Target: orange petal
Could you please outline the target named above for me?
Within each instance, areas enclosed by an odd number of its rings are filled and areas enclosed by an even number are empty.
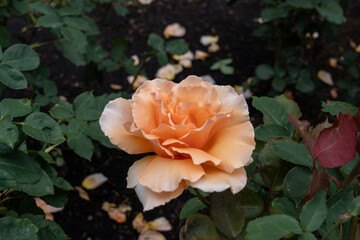
[[[207,153],[221,159],[221,163],[216,167],[230,173],[236,169],[247,165],[252,162],[251,156],[254,149],[255,148],[254,131],[253,127],[250,121],[223,129],[216,133],[203,149]]]
[[[155,91],[159,95],[167,95],[172,89],[175,83],[162,79],[156,79],[154,80],[145,82],[139,87],[135,93],[132,98],[133,105],[132,112],[136,126],[147,133],[151,133],[149,132],[157,127],[156,120],[157,119],[156,112],[156,106],[154,98]]]
[[[124,124],[129,123],[133,121],[131,110],[131,101],[119,98],[109,102],[106,106],[101,116],[99,121],[101,128],[105,135],[109,137],[110,141],[121,149],[125,151],[130,154],[136,154],[148,152],[152,152],[152,148],[148,141],[143,137],[139,135],[134,134],[125,129]]]
[[[201,179],[194,183],[188,183],[188,185],[206,192],[221,192],[229,188],[231,189],[232,193],[236,193],[240,191],[245,187],[247,179],[245,169],[241,168],[237,169],[231,173],[227,173],[218,169],[214,167],[209,166],[205,166],[204,169],[206,173]]]
[[[151,191],[149,188],[139,185],[135,186],[135,190],[139,198],[139,199],[143,205],[144,209],[144,211],[147,211],[153,209],[153,208],[164,204],[179,196],[180,196],[184,189],[184,188],[183,184],[180,184],[178,188],[175,190],[171,192],[163,192],[159,193]]]
[[[238,95],[232,87],[228,86],[221,86],[213,85],[216,90],[221,102],[221,106],[218,111],[220,113],[231,113],[231,125],[242,123],[249,120],[249,115],[248,106],[245,99],[243,95]]]
[[[172,149],[177,152],[180,153],[189,155],[192,160],[194,164],[199,165],[208,161],[211,161],[214,165],[218,165],[221,161],[221,160],[205,152],[200,149],[192,148],[181,148],[173,147]]]
[[[165,158],[158,156],[156,158],[152,159],[148,165],[144,169],[137,177],[138,182],[139,184],[148,188],[155,192],[161,193],[162,192],[169,192],[174,191],[178,188],[181,181],[183,180],[187,180],[191,182],[197,181],[200,177],[204,175],[204,171],[200,165],[194,165],[191,159],[181,159],[181,160]]]

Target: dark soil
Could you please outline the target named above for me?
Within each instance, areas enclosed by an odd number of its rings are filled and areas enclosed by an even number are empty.
[[[140,54],[149,49],[146,43],[147,38],[150,33],[156,33],[161,35],[166,25],[177,22],[184,26],[187,31],[185,38],[190,45],[191,50],[207,50],[199,42],[201,35],[220,35],[219,43],[221,50],[205,61],[194,61],[192,69],[186,69],[177,76],[174,81],[178,82],[191,74],[199,76],[209,74],[214,78],[219,85],[241,85],[248,77],[252,76],[257,65],[263,63],[273,64],[273,57],[271,53],[266,51],[266,42],[251,35],[258,25],[255,21],[261,10],[261,0],[245,0],[237,1],[233,6],[228,7],[225,0],[155,0],[151,5],[145,6],[129,7],[130,13],[127,17],[120,17],[111,9],[104,18],[106,5],[97,8],[92,17],[97,20],[102,20],[106,23],[100,28],[101,34],[101,44],[107,50],[111,49],[114,37],[125,37],[131,44],[127,55]],[[68,236],[72,239],[101,240],[138,239],[138,234],[132,227],[131,223],[136,214],[142,211],[142,206],[133,189],[126,189],[126,178],[128,169],[134,162],[142,157],[138,155],[129,155],[120,150],[100,148],[98,154],[94,155],[91,162],[80,158],[67,148],[63,150],[65,166],[58,168],[59,174],[67,180],[74,186],[80,186],[83,179],[91,173],[103,173],[109,180],[97,189],[88,191],[91,200],[88,202],[80,198],[76,191],[70,191],[69,200],[62,212],[55,214],[55,221],[60,224]],[[36,49],[41,55],[41,62],[51,67],[51,80],[56,81],[59,89],[59,95],[65,96],[70,102],[79,94],[85,91],[94,90],[94,96],[117,91],[110,88],[111,83],[123,85],[126,90],[128,86],[125,71],[117,71],[110,73],[103,73],[95,78],[86,74],[86,67],[76,67],[63,57],[55,46],[46,46]],[[184,192],[182,196],[165,205],[144,213],[145,220],[152,220],[158,217],[165,216],[171,223],[174,229],[170,232],[163,232],[167,239],[177,239],[180,229],[184,222],[179,220],[179,214],[182,206],[191,196],[188,192]],[[124,203],[131,205],[133,210],[127,213],[128,222],[119,224],[109,218],[106,212],[101,209],[101,204],[106,201],[117,204]],[[295,95],[295,101],[299,102],[306,119],[314,119],[315,123],[324,118],[320,113],[320,101],[311,101],[308,96]],[[210,71],[210,66],[218,59],[233,58],[234,75],[226,76],[217,71]],[[40,29],[35,35],[34,41],[46,41],[53,40],[54,36],[50,33]],[[151,61],[145,68],[149,79],[153,78],[159,66],[156,61]],[[254,90],[254,95],[266,95],[270,88],[269,82],[263,82]],[[255,126],[261,123],[261,115],[250,106],[251,119]],[[22,23],[19,19],[15,18],[8,23],[13,26],[20,26],[12,32],[20,31]],[[346,34],[350,34],[351,29],[358,30],[357,25],[349,25],[345,26]],[[355,18],[359,15],[352,10],[350,18]],[[12,91],[6,93],[1,97],[12,97]],[[117,26],[115,29],[109,25]]]

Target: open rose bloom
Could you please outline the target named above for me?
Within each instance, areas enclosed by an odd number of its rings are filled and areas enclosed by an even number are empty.
[[[247,179],[244,167],[252,162],[251,154],[255,147],[254,130],[249,118],[248,106],[243,96],[237,94],[231,86],[215,86],[195,76],[190,76],[178,84],[164,79],[157,79],[143,83],[134,94],[131,100],[120,98],[113,100],[107,104],[100,119],[101,128],[110,141],[129,154],[137,154],[149,152],[155,152],[156,155],[147,156],[135,162],[129,170],[127,179],[129,188],[134,188],[146,211],[163,204],[177,197],[189,186],[208,192],[220,192],[230,188],[233,193],[237,193],[244,188]]]

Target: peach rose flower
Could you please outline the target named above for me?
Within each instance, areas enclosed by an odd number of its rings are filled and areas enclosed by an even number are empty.
[[[135,162],[128,171],[127,188],[134,188],[144,207],[144,211],[152,209],[157,206],[162,205],[177,197],[189,186],[208,192],[220,192],[230,188],[233,193],[237,193],[244,188],[247,179],[244,167],[252,162],[251,154],[255,147],[254,130],[249,118],[248,106],[243,96],[237,94],[232,87],[212,85],[195,76],[189,76],[179,84],[163,79],[157,79],[143,83],[134,94],[131,100],[120,98],[113,100],[107,104],[100,119],[100,125],[102,130],[112,143],[129,154],[137,154],[149,152],[155,152],[156,155],[147,156]]]

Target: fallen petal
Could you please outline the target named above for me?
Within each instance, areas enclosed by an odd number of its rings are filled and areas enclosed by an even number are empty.
[[[110,87],[115,90],[121,90],[122,88],[122,86],[117,84],[110,84]]]
[[[90,198],[88,194],[83,188],[79,186],[75,186],[75,188],[78,192],[79,193],[79,197],[87,201],[90,201]]]
[[[198,59],[203,61],[210,56],[209,55],[209,54],[205,52],[200,50],[196,50],[195,53],[195,59]]]
[[[101,173],[95,173],[88,176],[84,179],[82,183],[82,187],[83,187],[88,190],[92,190],[95,189],[104,183],[109,179],[106,177]]]
[[[332,77],[330,73],[322,70],[319,70],[317,74],[317,77],[323,82],[328,85],[333,86],[334,84],[333,79],[332,81]]]
[[[329,61],[329,65],[334,68],[338,67],[337,66],[337,62],[339,61],[335,58],[330,58]]]
[[[153,230],[164,231],[171,231],[172,229],[172,227],[169,221],[164,217],[161,217],[149,222],[149,229]]]
[[[183,37],[186,33],[186,29],[178,23],[172,23],[174,24],[167,25],[163,33],[166,38],[173,37]]]
[[[200,41],[203,46],[207,46],[213,43],[217,43],[219,39],[219,36],[204,35],[203,37],[202,35]]]
[[[137,239],[140,240],[166,240],[166,238],[160,233],[156,231],[147,231],[144,233],[140,234],[139,238]]]
[[[131,57],[134,61],[133,65],[135,66],[139,65],[139,59],[137,55],[132,55]]]
[[[216,52],[220,50],[220,46],[216,43],[214,43],[210,44],[210,46],[208,47],[208,51],[211,53]]]

